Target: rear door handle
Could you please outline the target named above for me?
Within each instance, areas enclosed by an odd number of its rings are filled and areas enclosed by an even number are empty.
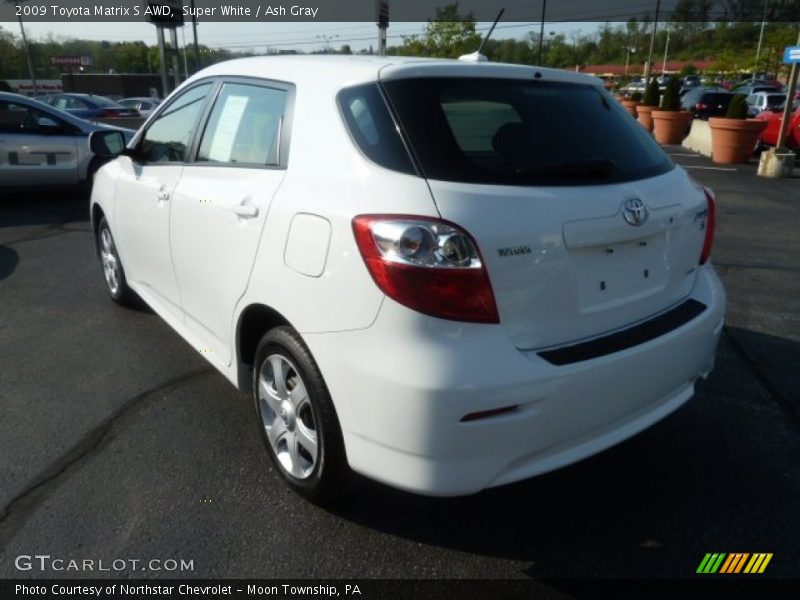
[[[159,201],[165,201],[169,200],[170,195],[169,192],[162,189],[162,190],[157,191],[156,195],[156,199]]]
[[[246,204],[242,203],[242,204],[235,205],[232,209],[235,214],[241,217],[246,218],[253,218],[258,216],[259,211],[257,206],[250,204]]]

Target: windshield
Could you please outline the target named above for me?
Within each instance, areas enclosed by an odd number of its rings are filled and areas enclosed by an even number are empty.
[[[426,177],[439,180],[510,185],[575,185],[631,181],[665,173],[675,166],[645,130],[605,91],[594,85],[535,81],[477,78],[421,78],[392,80],[383,84],[403,130]]]

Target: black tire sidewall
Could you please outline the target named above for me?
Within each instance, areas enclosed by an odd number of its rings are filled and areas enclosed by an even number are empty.
[[[298,335],[291,327],[283,326],[271,330],[261,339],[255,355],[253,377],[253,398],[261,436],[272,463],[281,476],[293,490],[312,501],[322,502],[334,496],[335,482],[344,475],[343,460],[344,454],[340,428],[330,396],[319,369],[309,351]],[[260,372],[266,358],[274,354],[283,355],[295,368],[302,379],[308,393],[318,439],[318,453],[317,462],[311,475],[304,479],[298,479],[286,471],[279,461],[266,434],[263,422],[258,394],[258,381]]]
[[[128,288],[123,266],[116,247],[116,242],[105,217],[102,217],[98,225],[97,234],[97,241],[98,253],[102,251],[102,241],[101,237],[104,229],[108,229],[113,245],[113,253],[116,259],[119,270],[119,286],[116,293],[112,292],[105,277],[105,273],[103,271],[103,280],[107,292],[113,301],[124,305],[131,304],[133,300],[133,292]],[[102,268],[102,259],[101,261],[101,270]]]

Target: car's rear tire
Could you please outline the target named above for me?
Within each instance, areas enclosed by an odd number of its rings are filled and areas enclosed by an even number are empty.
[[[98,225],[97,234],[97,246],[102,266],[107,291],[112,300],[121,305],[130,307],[136,305],[138,298],[134,292],[130,289],[127,283],[124,270],[112,235],[106,218],[102,217]]]
[[[256,350],[253,379],[253,393],[261,434],[270,458],[281,476],[295,492],[318,504],[324,504],[336,498],[344,488],[349,474],[339,422],[325,382],[313,357],[295,330],[287,325],[273,329],[263,336]]]

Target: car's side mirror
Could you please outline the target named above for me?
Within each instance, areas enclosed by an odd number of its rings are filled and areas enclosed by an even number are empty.
[[[125,153],[126,147],[124,135],[121,131],[111,130],[94,131],[90,135],[89,142],[92,152],[97,156],[110,158],[118,156]]]

